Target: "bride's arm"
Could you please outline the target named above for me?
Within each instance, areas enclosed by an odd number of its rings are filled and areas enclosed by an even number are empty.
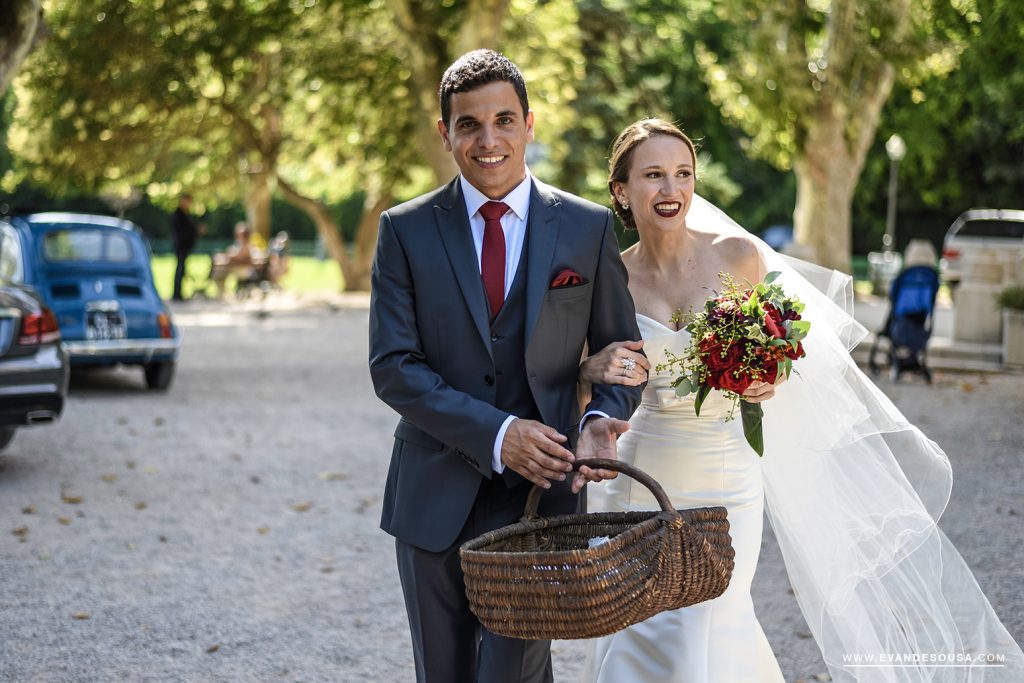
[[[649,360],[640,352],[643,346],[643,341],[612,342],[595,355],[587,356],[588,350],[585,346],[578,374],[578,398],[582,409],[590,403],[592,385],[596,383],[603,384],[618,384],[630,386],[637,386],[647,381],[648,374],[651,366]],[[633,369],[627,369],[629,359],[633,361]]]

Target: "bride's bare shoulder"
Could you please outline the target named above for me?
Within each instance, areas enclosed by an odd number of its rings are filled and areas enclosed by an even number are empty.
[[[728,264],[728,269],[733,275],[753,281],[759,280],[761,276],[761,260],[759,250],[756,242],[751,236],[740,233],[720,233],[715,235],[712,241],[713,248],[717,251],[722,261]]]

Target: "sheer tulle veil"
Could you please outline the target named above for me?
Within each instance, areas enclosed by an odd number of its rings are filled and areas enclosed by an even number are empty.
[[[761,460],[767,513],[780,546],[797,601],[835,681],[981,683],[1024,681],[1024,655],[997,617],[962,557],[936,524],[951,494],[951,468],[945,453],[904,417],[891,401],[858,369],[849,352],[867,333],[852,317],[853,291],[850,276],[780,255],[756,238],[767,271],[781,271],[780,284],[807,304],[803,317],[813,323],[805,345],[807,356],[795,364],[795,373],[763,407],[765,452]],[[686,221],[690,227],[749,234],[708,201],[695,195]]]

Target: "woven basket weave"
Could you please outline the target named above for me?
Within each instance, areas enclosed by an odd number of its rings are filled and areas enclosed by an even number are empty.
[[[728,586],[735,562],[725,507],[712,507],[675,511],[660,485],[651,476],[628,464],[612,460],[592,459],[585,461],[588,467],[615,470],[631,477],[649,488],[660,504],[662,511],[579,514],[540,519],[535,515],[543,488],[536,487],[530,492],[523,521],[474,538],[461,546],[460,555],[470,607],[484,626],[495,634],[524,639],[577,639],[608,635],[663,611],[680,608],[718,597]],[[608,541],[588,549],[590,538],[609,537]]]

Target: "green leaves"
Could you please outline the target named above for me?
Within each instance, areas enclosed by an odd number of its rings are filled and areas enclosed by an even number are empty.
[[[808,321],[802,320],[796,320],[794,321],[787,321],[787,327],[792,331],[790,336],[793,342],[802,340],[806,337],[812,324]]]
[[[745,401],[741,401],[740,406],[741,419],[743,427],[745,439],[751,447],[759,456],[763,456],[764,450],[764,445],[762,424],[763,418],[763,410],[759,404]]]
[[[695,413],[698,417],[700,414],[700,410],[704,401],[712,390],[710,386],[706,384],[702,384],[697,391],[694,407],[695,407]]]

